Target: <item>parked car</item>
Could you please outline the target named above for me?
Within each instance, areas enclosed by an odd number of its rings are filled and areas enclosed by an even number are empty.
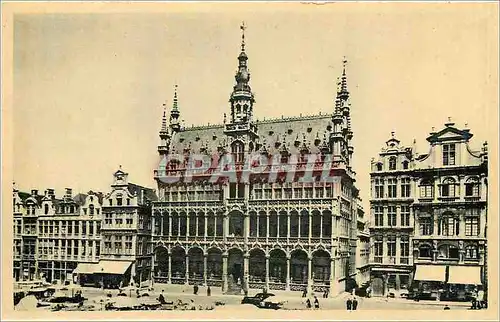
[[[279,296],[269,296],[261,302],[259,307],[269,309],[274,309],[276,310],[282,308],[283,306],[287,301],[288,300]]]
[[[258,306],[260,306],[263,301],[269,297],[274,296],[274,294],[270,293],[257,293],[256,295],[252,296],[246,296],[242,299],[241,304],[252,304]]]

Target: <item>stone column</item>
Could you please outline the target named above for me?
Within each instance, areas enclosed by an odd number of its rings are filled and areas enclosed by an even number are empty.
[[[396,246],[395,263],[393,264],[399,265],[401,261],[401,249],[400,245],[401,239],[401,235],[397,234],[396,237]]]
[[[290,289],[291,274],[290,273],[290,264],[291,259],[290,256],[287,255],[286,260],[287,265],[286,274],[286,290],[289,291]]]
[[[156,256],[153,252],[153,255],[151,257],[151,265],[150,276],[150,280],[152,287],[154,284],[154,278],[155,262],[155,258]]]
[[[382,254],[382,262],[383,264],[388,263],[389,258],[388,255],[387,239],[387,235],[384,235],[382,241],[383,239]],[[348,274],[350,273],[346,272],[346,276],[350,275]]]
[[[185,284],[188,284],[189,280],[189,258],[188,254],[186,254],[185,261]]]
[[[244,240],[245,244],[248,243],[248,239],[250,230],[250,225],[249,220],[250,222],[250,217],[248,213],[249,212],[245,212],[244,217]]]
[[[269,236],[270,229],[269,228],[269,215],[270,217],[269,213],[266,213],[266,241],[268,240]]]
[[[190,214],[187,210],[186,215],[186,240],[190,235]]]
[[[312,269],[312,257],[308,256],[308,276],[307,289],[307,293],[310,294],[311,294],[312,290],[313,290],[312,285],[313,287]]]
[[[256,234],[257,238],[260,237],[260,214],[258,211],[256,214],[256,228],[257,226]]]
[[[206,254],[204,254],[204,258],[203,275],[204,285],[207,286],[207,259],[208,255]]]
[[[227,277],[228,267],[228,254],[226,253],[225,252],[222,256],[223,261],[222,280],[223,285],[222,286],[222,290],[223,292],[227,290],[228,284],[228,279],[227,281],[228,275]]]
[[[265,279],[265,286],[266,290],[269,290],[269,261],[270,257],[271,256],[267,255],[265,257],[266,272]]]
[[[331,258],[330,267],[330,289],[329,293],[330,297],[334,297],[337,295],[338,291],[338,287],[335,276],[335,258]]]
[[[168,280],[171,284],[172,278],[172,271],[171,258],[172,260],[171,256],[172,254],[170,250],[168,252],[168,264],[167,268],[168,272]]]
[[[249,255],[247,251],[244,255],[244,259],[243,277],[243,285],[244,289],[249,289]]]

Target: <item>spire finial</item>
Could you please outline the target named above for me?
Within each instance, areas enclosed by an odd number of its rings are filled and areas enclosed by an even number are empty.
[[[395,136],[395,132],[393,131],[391,131],[391,137],[394,138]]]
[[[344,55],[343,64],[343,68],[341,80],[341,91],[345,93],[347,93],[347,75],[346,77],[347,60],[345,56]]]
[[[174,93],[173,106],[173,110],[178,110],[178,103],[177,90],[178,86],[176,83],[174,86]]]
[[[242,23],[240,27],[240,28],[242,32],[242,37],[241,50],[244,51],[245,51],[245,31],[247,27],[246,26],[244,21],[242,21]]]
[[[119,168],[119,170],[122,170],[122,165],[120,163]]]

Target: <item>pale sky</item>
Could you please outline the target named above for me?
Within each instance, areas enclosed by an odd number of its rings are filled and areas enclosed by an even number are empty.
[[[498,6],[494,4],[405,4],[265,5],[189,5],[184,13],[170,5],[159,5],[156,13],[134,12],[134,6],[123,7],[127,13],[17,15],[14,27],[14,86],[13,117],[14,179],[21,190],[54,188],[59,196],[66,187],[72,187],[76,193],[92,190],[109,191],[113,173],[121,164],[132,182],[156,188],[153,179],[153,170],[158,161],[159,129],[161,124],[162,104],[166,99],[171,107],[174,83],[178,84],[180,112],[187,125],[221,123],[225,112],[229,113],[229,96],[233,85],[240,45],[240,24],[243,19],[247,26],[246,43],[252,88],[256,96],[254,111],[256,119],[333,112],[337,77],[341,74],[343,55],[348,58],[348,81],[351,94],[354,153],[354,167],[365,206],[368,200],[370,159],[376,156],[393,130],[404,145],[410,145],[416,138],[419,152],[424,153],[429,149],[425,139],[433,126],[439,131],[449,116],[462,129],[466,121],[473,134],[472,147],[479,149],[486,139],[492,152],[497,128],[498,90]]]

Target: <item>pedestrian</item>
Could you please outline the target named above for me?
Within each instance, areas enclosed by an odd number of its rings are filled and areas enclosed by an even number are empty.
[[[476,288],[472,291],[471,298],[471,309],[477,309],[478,307],[477,308],[477,303],[478,295],[477,288]]]
[[[306,300],[306,308],[310,309],[311,307],[311,302],[309,298]]]
[[[352,308],[352,301],[350,296],[349,296],[346,302],[346,307],[349,312]]]
[[[319,301],[317,297],[315,295],[314,298],[314,305],[315,309],[319,309]]]
[[[366,289],[366,297],[369,298],[371,297],[371,288],[369,285]]]
[[[303,298],[307,297],[307,290],[304,289],[302,295]]]
[[[481,288],[478,292],[477,305],[478,309],[482,309],[484,306],[484,290]]]
[[[164,290],[162,290],[160,296],[159,294],[158,300],[160,303],[161,304],[165,304],[166,302],[163,294]]]
[[[193,290],[194,295],[197,295],[199,289],[198,285],[194,285]]]
[[[211,296],[211,289],[209,285],[207,288],[207,296]]]
[[[352,310],[357,310],[358,302],[357,298],[355,296],[352,301]]]

